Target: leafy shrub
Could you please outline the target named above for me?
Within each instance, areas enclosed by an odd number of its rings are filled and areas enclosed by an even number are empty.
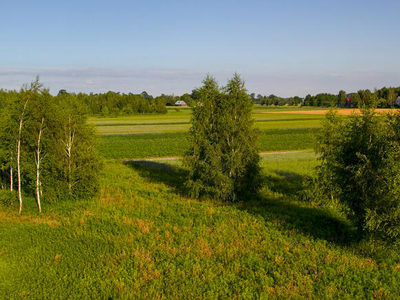
[[[316,151],[319,156],[320,164],[317,168],[319,184],[325,186],[324,194],[336,198],[348,207],[348,215],[357,227],[360,233],[364,234],[368,233],[385,238],[394,238],[400,236],[400,113],[395,113],[379,116],[371,109],[364,108],[360,115],[354,114],[347,118],[340,117],[334,110],[330,111],[327,115],[317,139]]]
[[[12,192],[9,190],[0,189],[0,204],[3,204],[4,206],[8,206],[12,204],[14,202],[12,201],[17,201],[16,194],[15,192]]]

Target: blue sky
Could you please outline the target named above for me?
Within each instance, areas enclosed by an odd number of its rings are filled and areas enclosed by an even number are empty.
[[[180,95],[202,85],[201,81],[208,73],[215,76],[222,86],[236,71],[244,78],[249,92],[287,96],[314,94],[321,92],[337,93],[341,88],[349,92],[367,88],[371,89],[386,86],[400,86],[400,20],[396,14],[400,11],[400,0],[364,1],[300,1],[234,1],[217,0],[211,1],[153,1],[87,1],[83,0],[45,1],[28,1],[12,0],[1,4],[0,33],[0,88],[17,89],[24,83],[32,81],[37,74],[54,95],[62,88],[72,92],[99,92],[114,91],[139,93],[145,90],[154,96],[162,93]]]

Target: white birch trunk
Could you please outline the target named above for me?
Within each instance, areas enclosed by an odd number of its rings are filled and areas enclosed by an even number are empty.
[[[38,212],[41,213],[41,203],[40,199],[41,193],[40,171],[40,167],[41,157],[40,158],[41,151],[40,147],[42,131],[43,131],[44,118],[42,118],[38,135],[37,144],[36,155],[35,159],[36,165],[36,196],[38,208]]]
[[[17,172],[18,186],[18,190],[19,208],[19,214],[21,214],[22,210],[22,201],[21,182],[21,177],[20,158],[20,149],[21,139],[19,136],[17,143]],[[22,125],[22,119],[20,122],[20,131],[21,133]]]
[[[17,144],[17,169],[18,189],[19,209],[19,214],[21,214],[22,210],[22,199],[21,180],[21,167],[20,162],[21,148],[22,128],[24,123],[23,119],[24,117],[27,104],[28,104],[29,98],[25,102],[24,106],[19,123],[19,130]]]
[[[12,152],[11,150],[10,166],[10,191],[13,192],[13,164],[12,166],[13,162],[13,157]]]
[[[66,148],[65,149],[68,161],[68,185],[69,193],[71,196],[72,192],[72,188],[73,186],[72,179],[72,148],[74,140],[75,132],[72,130],[71,125],[71,118],[69,118],[68,131],[67,129],[66,136],[66,140],[64,143]]]

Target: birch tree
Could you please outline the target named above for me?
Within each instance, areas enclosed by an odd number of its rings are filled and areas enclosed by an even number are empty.
[[[42,203],[47,202],[52,202],[64,199],[73,199],[93,196],[99,188],[98,172],[102,165],[96,150],[96,134],[93,126],[87,125],[86,114],[86,107],[78,102],[75,95],[66,94],[59,97],[50,96],[48,89],[44,89],[38,78],[29,86],[24,86],[13,101],[1,112],[0,145],[0,158],[2,189],[8,187],[13,190],[15,175],[17,186],[17,193],[19,205],[19,214],[22,212],[24,194],[32,196],[36,199],[39,213],[42,213]]]
[[[67,183],[68,197],[72,198],[89,196],[96,192],[98,185],[98,172],[102,165],[101,160],[98,155],[95,146],[97,142],[94,127],[86,123],[87,115],[86,107],[81,104],[77,99],[75,95],[68,94],[58,96],[60,111],[60,124],[61,128],[58,142],[60,146],[59,161],[63,162],[60,170],[64,177],[63,181]]]
[[[189,169],[189,176],[186,184],[194,197],[205,195],[224,200],[233,201],[245,200],[246,194],[256,192],[261,185],[259,159],[257,148],[258,133],[253,127],[253,123],[251,115],[252,107],[252,102],[244,86],[244,81],[236,73],[226,87],[220,88],[213,77],[207,76],[203,82],[203,86],[197,90],[198,97],[198,103],[194,106],[191,121],[192,125],[189,132],[191,146],[184,158],[184,163]]]
[[[42,89],[40,97],[36,97],[32,103],[32,112],[29,124],[27,124],[30,133],[29,137],[32,141],[29,143],[31,147],[29,151],[34,158],[34,170],[32,178],[35,188],[35,195],[39,213],[41,213],[41,197],[43,193],[42,186],[42,177],[43,161],[47,154],[47,149],[51,145],[47,145],[43,142],[48,140],[52,134],[52,132],[48,132],[49,119],[54,118],[50,113],[53,106],[50,95],[48,90]],[[53,126],[53,131],[56,130]]]
[[[22,194],[21,161],[21,145],[23,136],[22,136],[24,124],[28,120],[29,116],[27,111],[29,102],[35,97],[37,97],[40,92],[43,85],[39,81],[39,76],[37,76],[35,81],[33,81],[29,87],[26,84],[21,90],[17,105],[16,104],[18,119],[18,129],[16,157],[17,175],[18,194],[19,206],[19,214],[23,213],[22,212],[23,201],[22,200]]]

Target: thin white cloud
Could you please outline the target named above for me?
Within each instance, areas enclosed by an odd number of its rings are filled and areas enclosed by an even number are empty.
[[[53,94],[57,93],[59,89],[65,89],[72,92],[105,92],[110,90],[128,93],[128,92],[139,93],[145,90],[156,95],[163,93],[179,93],[190,92],[192,88],[200,83],[204,73],[189,70],[171,69],[100,69],[90,68],[88,69],[0,69],[0,87],[8,89],[18,89],[22,84],[33,80],[38,74],[42,82],[50,89]]]
[[[86,69],[0,69],[0,88],[13,89],[18,89],[25,83],[31,82],[38,74],[47,88],[56,95],[61,88],[71,92],[93,92],[97,93],[111,91],[126,93],[139,93],[145,90],[155,96],[162,93],[180,95],[186,92],[190,93],[193,88],[201,86],[202,81],[207,74],[201,71],[176,69],[102,69],[90,68]],[[274,94],[286,97],[297,95],[301,96],[326,92],[335,94],[342,89],[348,92],[352,92],[361,89],[370,89],[400,85],[400,73],[377,70],[333,72],[323,74],[275,73],[269,73],[258,70],[239,72],[245,80],[248,91],[265,95]],[[226,84],[226,80],[231,77],[234,72],[224,71],[210,72],[210,74],[216,77],[221,85]]]

